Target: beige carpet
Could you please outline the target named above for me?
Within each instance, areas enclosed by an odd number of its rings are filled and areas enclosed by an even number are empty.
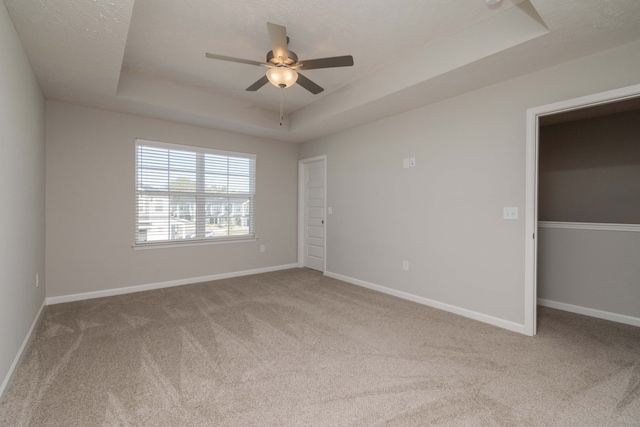
[[[331,279],[309,270],[295,269],[285,271],[46,307],[43,317],[7,391],[0,409],[0,422],[6,426],[422,426],[427,425],[540,426],[640,426],[640,328],[623,325],[548,309],[539,308],[539,335],[531,338]]]

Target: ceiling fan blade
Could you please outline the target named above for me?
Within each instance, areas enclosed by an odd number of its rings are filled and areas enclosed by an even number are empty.
[[[317,59],[306,60],[300,61],[300,65],[295,67],[302,70],[306,70],[337,67],[353,66],[354,64],[353,58],[350,54],[345,56],[333,57]]]
[[[288,58],[288,53],[286,28],[282,26],[268,22],[267,23],[268,31],[272,47],[272,51],[275,59],[284,62],[286,62]]]
[[[265,75],[246,89],[246,91],[256,91],[266,84],[267,82],[268,84],[268,79]]]
[[[323,91],[324,89],[315,83],[304,76],[302,74],[298,73],[297,83],[301,86],[309,91],[314,95],[319,93]]]
[[[209,53],[204,54],[208,58],[212,59],[221,60],[245,64],[261,66],[266,66],[267,64],[261,62],[226,56],[213,54]]]

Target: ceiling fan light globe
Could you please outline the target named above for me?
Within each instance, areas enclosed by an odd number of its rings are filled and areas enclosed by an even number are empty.
[[[289,87],[296,83],[298,76],[297,72],[295,70],[285,67],[274,67],[267,70],[266,75],[268,79],[274,86],[279,87]]]

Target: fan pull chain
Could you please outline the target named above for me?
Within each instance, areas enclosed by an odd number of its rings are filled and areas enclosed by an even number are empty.
[[[283,104],[284,106],[284,88],[281,88],[280,99],[280,126],[284,125],[283,124],[284,116]]]

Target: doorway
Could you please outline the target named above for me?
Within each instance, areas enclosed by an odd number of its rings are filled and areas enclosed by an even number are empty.
[[[527,113],[526,166],[525,247],[525,305],[524,309],[525,315],[524,324],[525,334],[532,336],[537,332],[537,240],[538,206],[538,185],[539,163],[538,159],[540,118],[551,115],[584,109],[597,106],[601,106],[635,98],[640,96],[640,84],[627,87],[529,109]]]
[[[325,222],[326,202],[326,155],[299,161],[298,179],[299,183],[298,200],[298,266],[324,272],[326,268],[326,226]]]

